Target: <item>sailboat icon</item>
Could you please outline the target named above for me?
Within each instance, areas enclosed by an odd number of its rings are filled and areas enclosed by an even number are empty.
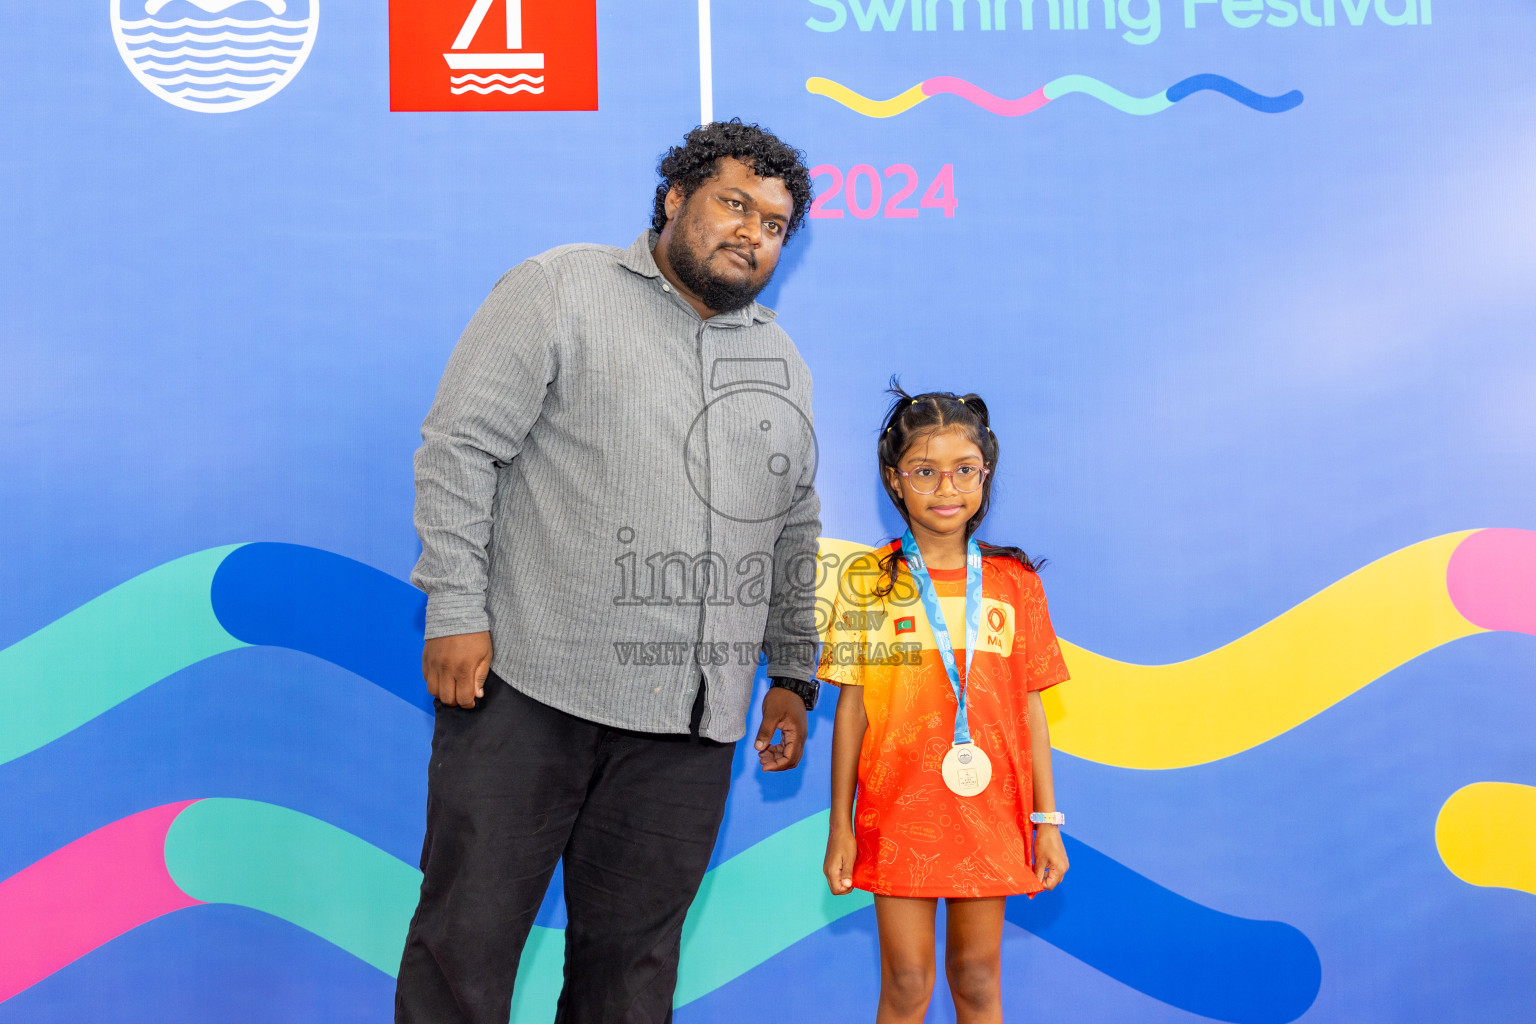
[[[506,52],[467,52],[496,0],[476,0],[451,47],[443,56],[451,71],[491,71],[496,73],[485,75],[470,73],[459,75],[450,74],[451,92],[455,94],[500,92],[510,94],[519,92],[544,93],[544,76],[526,73],[544,70],[545,53],[522,51],[522,0],[504,0]],[[508,77],[502,71],[521,72]]]
[[[217,114],[250,108],[281,91],[302,68],[311,51],[318,25],[320,0],[111,0],[112,29],[119,53],[134,77],[156,96],[182,109]]]

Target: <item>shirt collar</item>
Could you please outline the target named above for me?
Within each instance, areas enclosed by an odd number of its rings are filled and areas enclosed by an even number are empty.
[[[619,258],[621,263],[628,269],[635,273],[648,278],[661,278],[662,275],[654,259],[653,250],[659,235],[654,229],[647,229],[638,236],[634,242]]]
[[[620,255],[619,260],[624,267],[638,275],[664,283],[665,279],[655,261],[653,251],[660,235],[653,229],[648,229],[639,235],[631,246]],[[772,322],[776,317],[777,312],[755,301],[742,310],[715,316],[708,322],[722,326],[745,326],[752,322],[761,323]]]

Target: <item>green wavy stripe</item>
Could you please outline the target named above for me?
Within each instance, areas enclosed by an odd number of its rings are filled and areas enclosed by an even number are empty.
[[[421,883],[421,872],[347,831],[294,810],[256,801],[218,798],[197,801],[180,814],[167,832],[164,855],[171,878],[188,895],[203,902],[237,905],[273,915],[327,940],[392,977],[396,972]],[[758,843],[708,872],[686,922],[675,1005],[682,1006],[725,984],[835,920],[871,904],[867,892],[832,898],[817,869],[825,843],[828,811],[801,820]],[[534,927],[519,966],[511,1024],[546,1024],[553,1019],[563,976],[563,930]],[[776,879],[772,898],[765,897],[764,878]]]
[[[1085,93],[1124,113],[1144,116],[1158,113],[1172,106],[1166,95],[1166,91],[1144,98],[1130,96],[1109,85],[1089,76],[1074,74],[1057,78],[1046,84],[1042,91],[1049,101],[1073,93]]]
[[[214,655],[245,646],[222,628],[212,610],[209,595],[213,575],[224,558],[241,544],[203,550],[168,562],[120,584],[0,652],[0,764],[7,763],[64,735],[176,671]]]

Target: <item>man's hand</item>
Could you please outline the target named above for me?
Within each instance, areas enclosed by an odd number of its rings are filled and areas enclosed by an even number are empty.
[[[837,895],[845,895],[852,890],[852,875],[857,853],[857,842],[845,823],[842,828],[833,828],[830,832],[824,863],[824,874],[832,894]]]
[[[433,638],[425,642],[423,654],[423,673],[429,693],[443,703],[469,709],[475,706],[476,699],[484,696],[484,682],[490,670],[492,655],[491,637],[489,631]]]
[[[1054,825],[1039,825],[1036,830],[1034,846],[1035,873],[1047,890],[1052,890],[1059,884],[1069,867],[1068,860],[1058,826]]]
[[[770,687],[763,701],[763,719],[755,741],[755,747],[758,753],[763,771],[781,771],[795,768],[801,757],[807,732],[807,714],[803,700],[796,694],[781,687]],[[776,730],[782,735],[779,744],[771,744]]]

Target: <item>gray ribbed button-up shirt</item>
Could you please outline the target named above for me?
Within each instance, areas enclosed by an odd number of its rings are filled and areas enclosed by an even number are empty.
[[[742,737],[759,651],[767,648],[769,675],[811,678],[817,633],[813,607],[819,504],[813,486],[816,458],[809,371],[771,310],[757,304],[704,321],[667,283],[652,258],[655,234],[647,231],[628,250],[596,245],[560,246],[518,265],[500,280],[472,319],[450,358],[416,452],[416,523],[423,549],[411,581],[428,593],[426,637],[490,630],[494,671],[521,692],[592,722],[657,733],[686,733],[701,677],[707,685],[702,734],[726,742]]]

